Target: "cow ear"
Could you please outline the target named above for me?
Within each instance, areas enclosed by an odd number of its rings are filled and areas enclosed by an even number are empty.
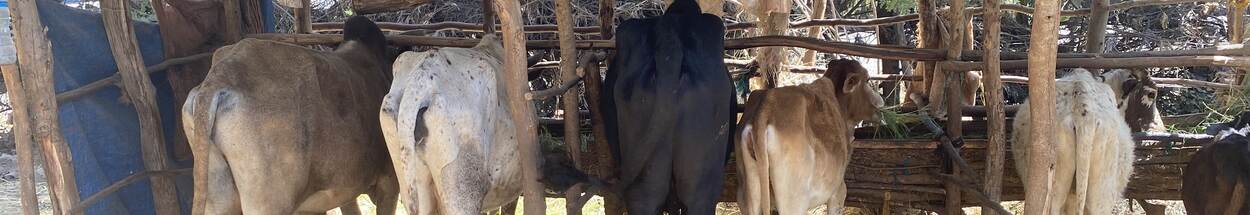
[[[843,92],[848,93],[852,93],[856,91],[860,85],[867,81],[867,75],[864,73],[855,72],[848,75],[844,82],[842,86],[843,88]]]

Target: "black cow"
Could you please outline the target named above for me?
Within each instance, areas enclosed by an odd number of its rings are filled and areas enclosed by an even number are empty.
[[[1208,132],[1218,129],[1223,131],[1216,143],[1205,146],[1196,154],[1192,157],[1183,174],[1182,197],[1188,214],[1233,214],[1250,215],[1250,138],[1246,137],[1250,130],[1250,112],[1244,112],[1232,122],[1212,125]]]
[[[723,59],[724,27],[719,17],[701,13],[695,0],[677,0],[661,17],[627,20],[618,27],[616,39],[617,52],[610,65],[602,93],[608,139],[618,163],[619,183],[630,214],[656,214],[670,197],[677,201],[671,202],[687,214],[714,214],[717,197],[721,194],[724,169],[730,148],[735,116],[733,86]]]

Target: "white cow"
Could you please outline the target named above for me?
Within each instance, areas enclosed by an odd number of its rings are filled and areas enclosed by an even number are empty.
[[[1055,172],[1048,197],[1047,214],[1065,214],[1069,215],[1092,214],[1110,214],[1116,202],[1120,200],[1132,173],[1134,143],[1131,136],[1129,127],[1119,112],[1113,91],[1109,86],[1093,78],[1087,70],[1078,69],[1056,82],[1057,130],[1043,135],[1050,135],[1054,141],[1040,147],[1055,151],[1056,159]],[[1031,133],[1029,101],[1025,101],[1017,113],[1014,123],[1012,146],[1017,170],[1026,184],[1031,180],[1045,180],[1027,177]],[[1026,193],[1039,191],[1026,189]]]
[[[394,65],[395,78],[389,92],[383,100],[380,115],[381,125],[401,188],[401,200],[407,205],[409,214],[478,214],[516,200],[521,190],[521,171],[517,149],[516,132],[500,81],[502,44],[494,35],[488,35],[474,48],[444,48],[421,52],[408,52],[401,55]]]

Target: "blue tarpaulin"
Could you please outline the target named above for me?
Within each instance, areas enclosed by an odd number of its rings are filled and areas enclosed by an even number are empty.
[[[144,171],[140,145],[138,119],[133,107],[122,97],[122,91],[116,87],[107,87],[92,94],[59,104],[59,119],[61,130],[69,146],[80,196],[84,199],[113,183],[130,175]],[[57,93],[62,93],[108,77],[116,73],[116,66],[110,50],[100,14],[66,6],[50,0],[37,0],[41,19],[48,29],[47,35],[52,45],[54,64],[54,88]],[[150,183],[145,180],[126,187],[96,203],[86,210],[86,214],[133,214],[140,215],[155,214]],[[171,88],[164,72],[157,72],[150,77],[157,90],[156,98],[167,145],[173,143],[174,132],[183,132],[174,126],[174,118],[181,116],[174,108],[177,101],[173,98]],[[158,27],[152,23],[134,22],[134,28],[144,63],[150,66],[162,62],[162,45]],[[185,175],[176,178],[178,193],[183,213],[189,215],[192,189],[191,176]],[[273,29],[271,1],[264,0],[265,22],[266,29]],[[191,168],[191,161],[173,163],[173,168]],[[170,145],[166,149],[175,148]]]

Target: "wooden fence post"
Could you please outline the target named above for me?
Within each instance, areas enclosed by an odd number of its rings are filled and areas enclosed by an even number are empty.
[[[39,214],[38,200],[36,195],[34,165],[33,158],[34,154],[33,144],[29,127],[31,124],[28,113],[25,98],[25,89],[17,71],[17,66],[13,64],[0,65],[0,70],[3,76],[10,101],[12,121],[14,126],[14,142],[16,146],[19,180],[19,190],[22,215],[35,215]]]
[[[984,189],[990,201],[997,203],[1001,200],[1002,180],[1004,172],[1006,143],[1004,100],[1003,96],[1000,64],[1001,12],[999,12],[1000,0],[983,0],[986,13],[982,15],[984,29],[983,48],[984,53],[983,60],[985,64],[983,81],[985,105],[987,110],[988,130],[988,138],[986,158],[986,171],[984,181]],[[989,206],[983,206],[981,212],[986,215],[996,215],[996,211],[984,209]]]
[[[237,42],[244,37],[242,12],[240,10],[241,7],[239,1],[241,0],[222,0],[223,14],[225,36],[226,44],[232,44]]]
[[[946,129],[950,138],[957,139],[962,137],[963,82],[962,74],[967,72],[955,71],[942,71],[938,67],[939,74],[946,74],[942,77],[934,76],[934,81],[946,81],[945,89],[934,89],[944,91],[947,119]],[[969,21],[964,15],[965,0],[950,0],[950,9],[945,18],[948,24],[948,31],[944,36],[946,44],[944,46],[947,51],[947,60],[958,61],[962,53],[965,40],[965,21]],[[959,183],[946,182],[944,187],[946,192],[945,213],[951,215],[962,214],[962,194]],[[961,176],[961,168],[955,163],[961,157],[946,157],[946,163],[948,173],[957,177]],[[959,156],[959,148],[954,148],[954,156]]]
[[[916,10],[919,16],[919,21],[917,25],[917,48],[936,48],[940,47],[941,36],[938,18],[933,0],[917,0],[917,5]],[[929,87],[936,80],[932,77],[936,70],[936,64],[932,62],[922,62],[917,62],[913,74],[925,77],[922,81],[908,83],[906,103],[911,103],[919,105],[926,105],[931,103],[928,101],[916,101],[916,99],[928,100],[931,93]]]
[[[169,165],[159,113],[155,99],[156,92],[154,86],[151,82],[140,54],[132,23],[128,15],[128,0],[101,0],[100,5],[107,36],[119,73],[122,78],[122,87],[130,103],[134,107],[139,119],[141,147],[144,165],[148,171],[160,171],[168,169]],[[156,176],[151,179],[151,188],[155,205],[156,214],[180,214],[176,188],[172,177],[166,176]]]
[[[544,188],[540,181],[542,176],[539,171],[539,160],[541,156],[536,141],[536,122],[533,104],[530,97],[526,74],[526,50],[522,19],[519,2],[511,0],[494,0],[494,7],[502,26],[501,30],[504,50],[503,55],[503,61],[504,75],[502,80],[508,101],[508,105],[512,111],[511,116],[517,128],[517,136],[523,176],[522,182],[523,188],[525,215],[536,215],[545,214],[545,199]]]
[[[1057,38],[1059,15],[1059,0],[1040,0],[1036,2],[1030,38],[1029,56],[1041,56],[1027,59],[1028,64],[1030,112],[1031,116],[1030,123],[1033,134],[1049,134],[1056,131],[1056,118],[1055,72],[1057,45]],[[1024,177],[1026,190],[1025,209],[1025,215],[1038,215],[1047,213],[1050,199],[1048,197],[1051,189],[1068,189],[1049,187],[1054,179],[1054,166],[1056,154],[1046,146],[1053,143],[1051,135],[1033,135],[1030,142],[1028,171]]]
[[[826,10],[826,4],[828,4],[830,0],[811,0],[812,7],[812,11],[809,20],[824,19]],[[813,66],[817,54],[813,49],[805,51],[801,61],[804,65]],[[823,32],[822,26],[814,26],[808,28],[807,36],[814,38],[819,38]],[[835,31],[835,41],[837,36]]]
[[[556,20],[558,27],[558,40],[560,48],[560,62],[559,66],[562,82],[573,81],[578,77],[577,70],[577,52],[574,41],[573,27],[575,23],[570,0],[555,0],[556,12]],[[575,87],[565,91],[562,97],[564,126],[564,139],[565,143],[575,167],[581,170],[581,150],[579,138],[580,134],[579,92]]]
[[[296,33],[304,34],[311,33],[312,29],[312,6],[310,0],[301,0],[301,7],[297,8],[294,8],[294,15],[296,27]]]
[[[23,100],[29,102],[25,107],[29,108],[35,139],[41,146],[45,163],[44,167],[54,202],[53,214],[58,214],[73,207],[80,201],[73,164],[71,163],[70,150],[59,128],[58,104],[55,99],[53,71],[53,57],[50,43],[46,36],[46,29],[41,22],[37,9],[36,0],[10,0],[14,32],[14,41],[19,63],[19,77],[27,88],[22,90],[27,94]]]

